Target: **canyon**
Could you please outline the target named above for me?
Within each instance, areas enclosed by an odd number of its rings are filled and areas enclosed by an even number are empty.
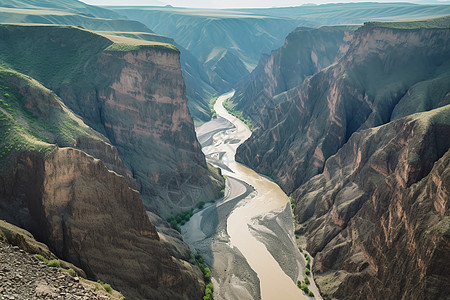
[[[55,1],[43,0],[0,1],[0,15],[6,24],[0,24],[0,253],[10,253],[33,269],[36,263],[22,251],[57,260],[87,280],[107,282],[129,299],[240,299],[312,298],[321,299],[445,299],[450,291],[449,279],[450,99],[450,16],[450,5],[414,5],[406,3],[361,3],[314,5],[285,8],[212,10],[166,7],[96,7],[74,0]],[[68,276],[62,283],[73,282]]]

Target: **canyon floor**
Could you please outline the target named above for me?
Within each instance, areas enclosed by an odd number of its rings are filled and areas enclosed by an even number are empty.
[[[211,266],[216,299],[275,299],[279,298],[300,299],[312,299],[304,294],[294,283],[298,280],[303,280],[304,275],[305,261],[296,244],[293,232],[293,219],[288,198],[275,183],[234,161],[234,154],[239,144],[249,137],[251,133],[244,123],[228,114],[223,108],[221,103],[232,94],[225,94],[218,99],[215,108],[219,117],[197,128],[197,135],[209,163],[220,168],[227,180],[224,198],[218,202],[208,205],[191,219],[182,229],[184,240],[196,251],[202,254],[207,264]],[[321,299],[312,279],[310,288],[319,300]]]

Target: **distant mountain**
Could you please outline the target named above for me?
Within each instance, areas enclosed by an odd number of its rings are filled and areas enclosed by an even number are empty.
[[[286,35],[298,26],[313,27],[317,26],[343,24],[362,24],[367,21],[374,20],[393,20],[426,18],[450,14],[450,5],[419,5],[407,3],[346,3],[277,8],[251,9],[229,9],[225,10],[211,9],[196,9],[165,7],[109,7],[118,13],[131,19],[140,21],[154,31],[173,38],[180,47],[183,61],[185,49],[191,53],[186,55],[192,61],[195,56],[198,63],[190,63],[191,70],[194,64],[198,66],[196,70],[201,74],[206,74],[207,78],[203,77],[200,81],[187,79],[187,91],[192,115],[199,121],[207,120],[210,116],[207,106],[213,90],[223,92],[241,85],[240,81],[247,77],[256,66],[262,54],[267,54],[274,49],[282,45]],[[193,71],[186,71],[186,65],[182,68],[185,76]]]
[[[86,4],[76,0],[64,0],[60,1],[42,0],[0,0],[0,18],[3,23],[27,23],[50,24],[57,24],[81,26],[88,29],[95,30],[110,30],[136,32],[152,32],[147,27],[137,21],[127,20],[116,13],[110,10]]]
[[[404,2],[385,3],[379,2],[356,2],[354,3],[335,3],[316,5],[305,5],[294,7],[268,8],[254,9],[239,9],[240,12],[253,13],[259,15],[266,15],[274,17],[297,19],[304,21],[309,26],[314,26],[350,24],[362,24],[368,21],[409,20],[431,18],[450,14],[450,3],[436,3],[432,5],[428,4],[422,5]]]
[[[156,32],[173,38],[177,43],[191,52],[205,66],[210,82],[215,89],[221,92],[228,91],[241,79],[248,75],[251,70],[255,67],[261,54],[269,52],[273,49],[282,45],[285,36],[301,23],[296,20],[268,16],[229,10],[207,10],[197,9],[145,7],[141,8],[125,7],[113,7],[112,9],[130,19],[138,20]]]

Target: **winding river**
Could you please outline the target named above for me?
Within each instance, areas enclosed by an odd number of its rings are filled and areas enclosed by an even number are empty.
[[[211,266],[216,299],[313,299],[304,294],[295,284],[298,279],[302,280],[305,266],[305,261],[297,246],[294,236],[293,220],[289,199],[277,184],[235,161],[234,157],[238,146],[251,136],[251,131],[243,122],[229,114],[223,106],[223,102],[232,96],[234,92],[219,96],[214,108],[219,117],[197,128],[197,135],[209,163],[220,168],[226,180],[225,198],[219,202],[207,205],[204,209],[195,214],[182,230],[185,241],[204,256],[206,263]],[[311,289],[318,293],[313,283]]]

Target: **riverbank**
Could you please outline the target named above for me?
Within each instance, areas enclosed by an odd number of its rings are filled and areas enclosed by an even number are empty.
[[[296,285],[296,280],[303,280],[305,261],[297,246],[294,236],[293,219],[288,198],[274,182],[235,162],[234,157],[237,147],[252,134],[243,122],[228,114],[221,104],[233,94],[220,96],[214,108],[219,117],[197,128],[197,134],[208,162],[221,169],[227,180],[224,199],[207,207],[195,215],[191,219],[182,229],[184,240],[193,248],[202,254],[207,264],[211,266],[216,299],[312,299],[304,294]]]

